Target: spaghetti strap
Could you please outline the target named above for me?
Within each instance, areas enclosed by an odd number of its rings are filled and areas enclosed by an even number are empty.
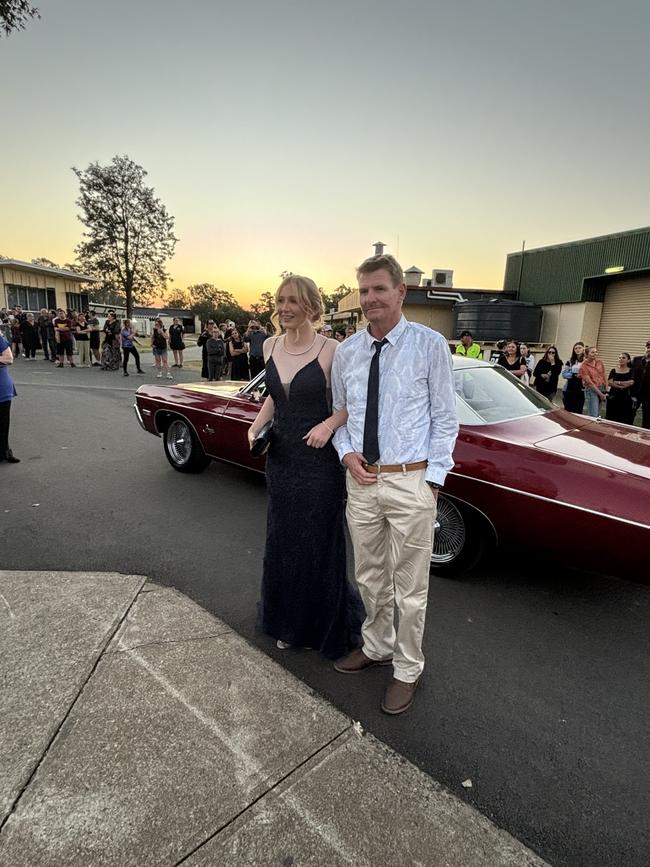
[[[322,350],[327,343],[327,342],[329,338],[324,338],[323,342],[316,356],[315,357],[315,361],[319,357]]]
[[[273,357],[273,353],[276,347],[277,343],[279,339],[279,336],[275,336],[273,344],[269,358],[269,360]]]

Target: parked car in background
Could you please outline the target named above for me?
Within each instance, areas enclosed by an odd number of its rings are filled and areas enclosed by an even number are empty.
[[[431,569],[440,574],[461,575],[478,562],[489,547],[524,543],[591,569],[648,581],[647,554],[650,547],[650,431],[571,413],[556,407],[497,365],[453,356],[460,430],[454,453],[455,464],[439,496]],[[233,383],[140,386],[135,397],[135,413],[143,429],[161,438],[166,458],[175,470],[186,473],[202,472],[212,460],[234,463],[257,472],[264,472],[264,458],[252,458],[246,434],[266,395],[264,371],[247,384]]]

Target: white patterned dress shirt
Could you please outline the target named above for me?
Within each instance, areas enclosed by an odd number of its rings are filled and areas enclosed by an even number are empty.
[[[379,361],[379,415],[378,434],[380,453],[379,464],[403,464],[427,460],[426,480],[441,486],[453,464],[452,454],[458,432],[458,424],[451,353],[443,336],[424,325],[407,321],[403,315],[395,328],[386,335],[388,342],[381,350]],[[334,434],[333,443],[341,459],[350,452],[362,453],[369,369],[374,352],[374,338],[365,330],[348,338],[337,347],[332,366],[332,386],[334,411],[347,407],[349,421]]]

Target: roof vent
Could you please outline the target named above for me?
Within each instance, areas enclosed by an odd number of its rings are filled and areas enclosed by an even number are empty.
[[[439,269],[433,269],[432,274],[431,287],[435,289],[451,289],[453,286],[453,270]]]

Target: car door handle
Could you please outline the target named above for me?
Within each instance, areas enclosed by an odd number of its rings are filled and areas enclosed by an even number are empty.
[[[214,434],[214,429],[208,425],[205,425],[204,428],[204,432],[210,434]]]

